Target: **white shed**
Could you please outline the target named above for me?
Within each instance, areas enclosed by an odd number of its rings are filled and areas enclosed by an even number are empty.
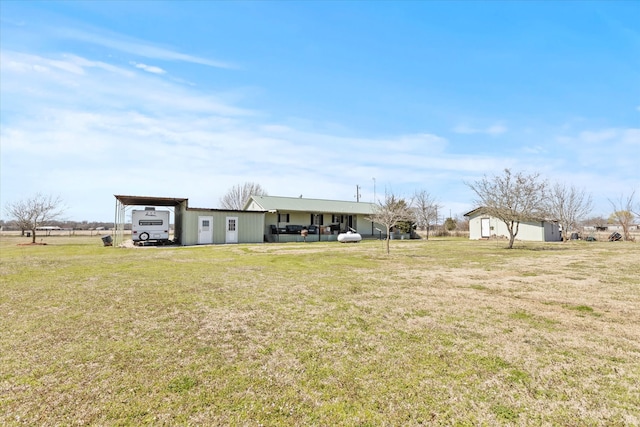
[[[470,239],[475,240],[486,239],[494,237],[509,237],[509,233],[506,224],[497,218],[493,217],[486,213],[484,209],[480,207],[465,214],[464,216],[469,218],[469,229]],[[516,240],[527,241],[549,242],[562,240],[559,224],[555,221],[540,219],[541,220],[522,222],[520,223]]]

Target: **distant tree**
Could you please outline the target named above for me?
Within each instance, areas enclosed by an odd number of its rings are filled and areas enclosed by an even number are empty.
[[[547,182],[540,179],[539,173],[527,174],[521,172],[513,173],[507,168],[501,176],[495,175],[491,177],[484,176],[481,180],[466,184],[478,195],[474,201],[477,205],[483,208],[486,213],[502,221],[507,227],[509,234],[509,241],[508,248],[512,249],[521,222],[535,221],[545,216],[545,209]]]
[[[429,232],[431,225],[435,223],[437,219],[437,211],[443,207],[437,203],[434,197],[433,197],[425,190],[420,190],[415,193],[413,197],[412,210],[415,224],[422,229],[426,229],[427,233],[425,238],[429,239]]]
[[[387,253],[390,253],[390,247],[391,229],[398,226],[399,224],[412,221],[413,215],[409,204],[403,199],[399,198],[393,194],[387,193],[386,192],[384,201],[379,201],[374,207],[374,211],[367,219],[373,222],[381,225],[386,228],[386,247]]]
[[[238,210],[242,210],[245,204],[250,197],[255,195],[260,196],[264,196],[268,195],[267,191],[260,186],[260,184],[249,182],[244,182],[246,183],[236,185],[230,188],[224,196],[220,198],[220,205],[223,209]]]
[[[613,209],[613,212],[610,217],[609,221],[622,227],[623,237],[626,241],[632,240],[630,233],[630,226],[632,225],[636,215],[634,212],[635,196],[635,191],[632,191],[629,196],[622,196],[616,201],[609,199],[609,201]]]
[[[469,231],[469,218],[459,214],[453,219],[456,221],[456,229],[460,231]]]
[[[605,228],[608,222],[606,218],[602,216],[593,216],[595,217],[590,217],[582,221],[582,224],[587,226],[591,226],[595,228]]]
[[[46,196],[39,193],[33,197],[12,203],[7,204],[6,209],[7,214],[13,219],[18,227],[22,230],[30,230],[32,237],[32,243],[36,243],[36,238],[37,228],[45,225],[60,218],[64,210],[60,197]]]
[[[550,217],[557,220],[562,228],[562,235],[563,241],[567,241],[570,237],[570,233],[577,227],[578,223],[590,213],[592,209],[592,201],[591,196],[581,189],[561,183],[557,183],[550,189],[548,203],[548,213]]]
[[[444,228],[448,231],[452,231],[456,229],[457,227],[457,223],[455,219],[450,217],[447,217],[444,223]]]

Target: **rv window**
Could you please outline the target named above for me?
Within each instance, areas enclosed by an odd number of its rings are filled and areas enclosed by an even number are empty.
[[[161,220],[140,220],[139,223],[140,226],[161,226],[163,225],[163,221]]]

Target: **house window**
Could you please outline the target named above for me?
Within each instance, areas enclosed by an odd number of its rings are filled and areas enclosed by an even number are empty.
[[[333,216],[332,214],[332,223],[340,223],[344,222],[343,215],[338,215],[334,214]]]
[[[311,214],[310,223],[314,225],[323,225],[323,214]]]
[[[289,222],[289,214],[278,214],[278,222]]]
[[[236,231],[236,220],[234,219],[229,219],[228,222],[228,231]]]

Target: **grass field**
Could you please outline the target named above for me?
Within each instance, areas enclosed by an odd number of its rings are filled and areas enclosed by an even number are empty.
[[[18,246],[28,238],[4,237],[0,240],[0,425],[164,425],[331,426],[500,425],[619,426],[640,424],[640,244],[621,242],[516,243],[517,250],[505,250],[505,242],[481,242],[464,240],[392,241],[389,256],[380,241],[364,241],[358,244],[321,243],[142,248],[124,249],[103,246],[99,237],[48,237],[46,246]]]

